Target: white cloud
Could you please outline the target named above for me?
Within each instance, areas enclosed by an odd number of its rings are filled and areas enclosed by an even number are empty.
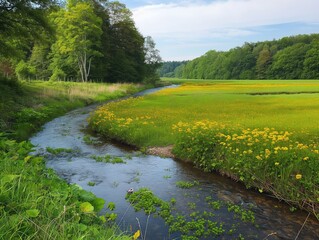
[[[192,3],[188,2],[184,4],[164,4],[150,5],[133,9],[134,19],[139,29],[149,35],[159,36],[177,33],[193,32],[194,34],[202,32],[223,29],[239,29],[258,26],[292,22],[319,22],[319,16],[318,12],[319,4],[318,0],[230,0],[226,1],[217,1],[210,3]]]
[[[253,35],[255,32],[250,29],[262,26],[297,22],[300,23],[319,23],[319,16],[318,12],[319,6],[319,0],[217,0],[210,3],[203,1],[187,1],[176,3],[158,4],[139,7],[132,10],[136,25],[143,35],[151,35],[158,43],[158,39],[172,42],[177,41],[181,41],[185,42],[192,41],[200,41],[201,39],[224,38]]]

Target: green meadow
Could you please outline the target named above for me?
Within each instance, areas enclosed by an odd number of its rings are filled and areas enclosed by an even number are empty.
[[[129,135],[119,133],[114,136],[120,140],[124,140],[138,146],[163,146],[173,144],[176,140],[176,134],[171,133],[172,125],[180,122],[191,122],[204,120],[215,121],[234,127],[243,128],[262,128],[266,127],[294,131],[302,137],[304,132],[315,135],[319,132],[317,120],[319,116],[319,81],[313,81],[237,81],[211,81],[203,80],[198,83],[193,83],[196,81],[177,80],[176,83],[185,82],[180,87],[167,89],[152,95],[146,96],[137,100],[133,99],[125,100],[119,103],[111,103],[97,111],[102,117],[104,112],[111,112],[115,115],[110,123],[118,122],[123,125],[124,121],[128,119],[130,123],[120,130],[124,133],[129,129]],[[101,131],[105,130],[100,123]]]
[[[174,145],[173,151],[177,158],[191,162],[206,171],[218,171],[262,192],[270,192],[278,198],[307,209],[317,214],[318,206],[319,167],[318,158],[319,148],[317,144],[319,127],[317,120],[319,116],[319,82],[306,80],[264,81],[197,81],[173,80],[173,82],[182,84],[178,87],[165,89],[154,94],[135,99],[131,99],[110,103],[98,109],[89,119],[90,127],[108,137],[140,147],[161,146]]]

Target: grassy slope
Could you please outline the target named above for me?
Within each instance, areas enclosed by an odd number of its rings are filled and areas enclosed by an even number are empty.
[[[75,108],[84,106],[94,102],[101,102],[119,97],[136,92],[138,90],[138,86],[126,84],[106,84],[84,83],[60,82],[48,82],[36,81],[19,83],[12,81],[0,81],[0,131],[9,134],[9,136],[19,140],[25,140],[33,133],[37,131],[44,123]]]
[[[206,81],[196,84],[192,83],[176,88],[169,89],[136,100],[132,99],[121,102],[111,103],[99,109],[91,118],[91,127],[104,134],[141,147],[175,144],[175,153],[181,158],[191,160],[198,166],[207,171],[218,170],[244,182],[248,186],[254,186],[263,191],[270,191],[279,198],[307,208],[318,214],[318,194],[319,178],[317,172],[319,166],[318,159],[319,147],[317,143],[319,131],[317,120],[319,116],[319,81]]]
[[[66,184],[63,180],[59,179],[53,171],[46,169],[42,158],[30,156],[31,146],[26,142],[19,143],[13,140],[9,140],[7,136],[19,139],[25,139],[40,128],[43,123],[72,109],[98,101],[103,101],[125,95],[137,91],[137,86],[125,84],[119,85],[67,83],[34,82],[21,84],[3,79],[0,83],[0,207],[0,239],[127,239],[131,237],[116,234],[112,222],[108,222],[108,215],[99,219],[96,214],[103,204],[103,199],[98,199],[93,195],[81,190],[77,187]],[[94,211],[83,208],[84,204],[95,207]]]

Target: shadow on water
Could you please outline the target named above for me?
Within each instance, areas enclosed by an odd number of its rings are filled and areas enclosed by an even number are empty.
[[[135,212],[133,208],[125,199],[128,188],[138,189],[146,187],[152,190],[157,197],[169,202],[172,198],[176,199],[176,211],[188,215],[195,211],[213,211],[207,204],[207,199],[217,200],[238,205],[245,209],[249,209],[255,213],[255,223],[242,222],[225,208],[215,209],[213,220],[222,224],[227,231],[236,224],[237,230],[246,239],[295,239],[304,222],[307,217],[307,213],[300,211],[291,212],[288,206],[264,194],[245,189],[244,186],[224,177],[214,174],[204,173],[188,164],[168,158],[162,158],[150,155],[142,155],[137,151],[126,146],[106,142],[90,136],[91,142],[84,140],[87,136],[83,130],[87,127],[86,119],[96,106],[89,106],[69,113],[46,124],[41,132],[30,139],[38,154],[46,155],[47,161],[47,167],[52,168],[63,178],[70,183],[75,183],[109,202],[117,203],[115,211],[118,215],[117,223],[124,230],[135,232],[138,228],[138,219],[143,232],[147,226],[146,239],[180,239],[180,233],[170,233],[163,219],[152,217],[148,218],[143,212]],[[319,239],[319,224],[315,219],[309,218],[298,239]],[[113,164],[95,161],[91,156],[104,156],[106,155],[120,157],[126,162],[121,164]],[[46,151],[47,147],[73,149],[74,151],[68,154],[54,155],[50,154]],[[177,181],[198,181],[200,184],[190,189],[182,189],[176,186]],[[226,231],[225,233],[214,237],[213,239],[237,239],[238,235],[233,235]],[[88,183],[95,183],[90,187]]]

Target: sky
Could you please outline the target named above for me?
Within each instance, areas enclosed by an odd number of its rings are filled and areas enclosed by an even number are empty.
[[[246,42],[254,42],[277,39],[288,36],[303,34],[319,33],[319,0],[161,0],[119,0],[123,3],[132,11],[134,20],[137,28],[144,36],[151,36],[154,40],[159,51],[164,61],[173,61],[190,60],[205,54],[208,50],[226,51],[232,48],[241,46]]]

